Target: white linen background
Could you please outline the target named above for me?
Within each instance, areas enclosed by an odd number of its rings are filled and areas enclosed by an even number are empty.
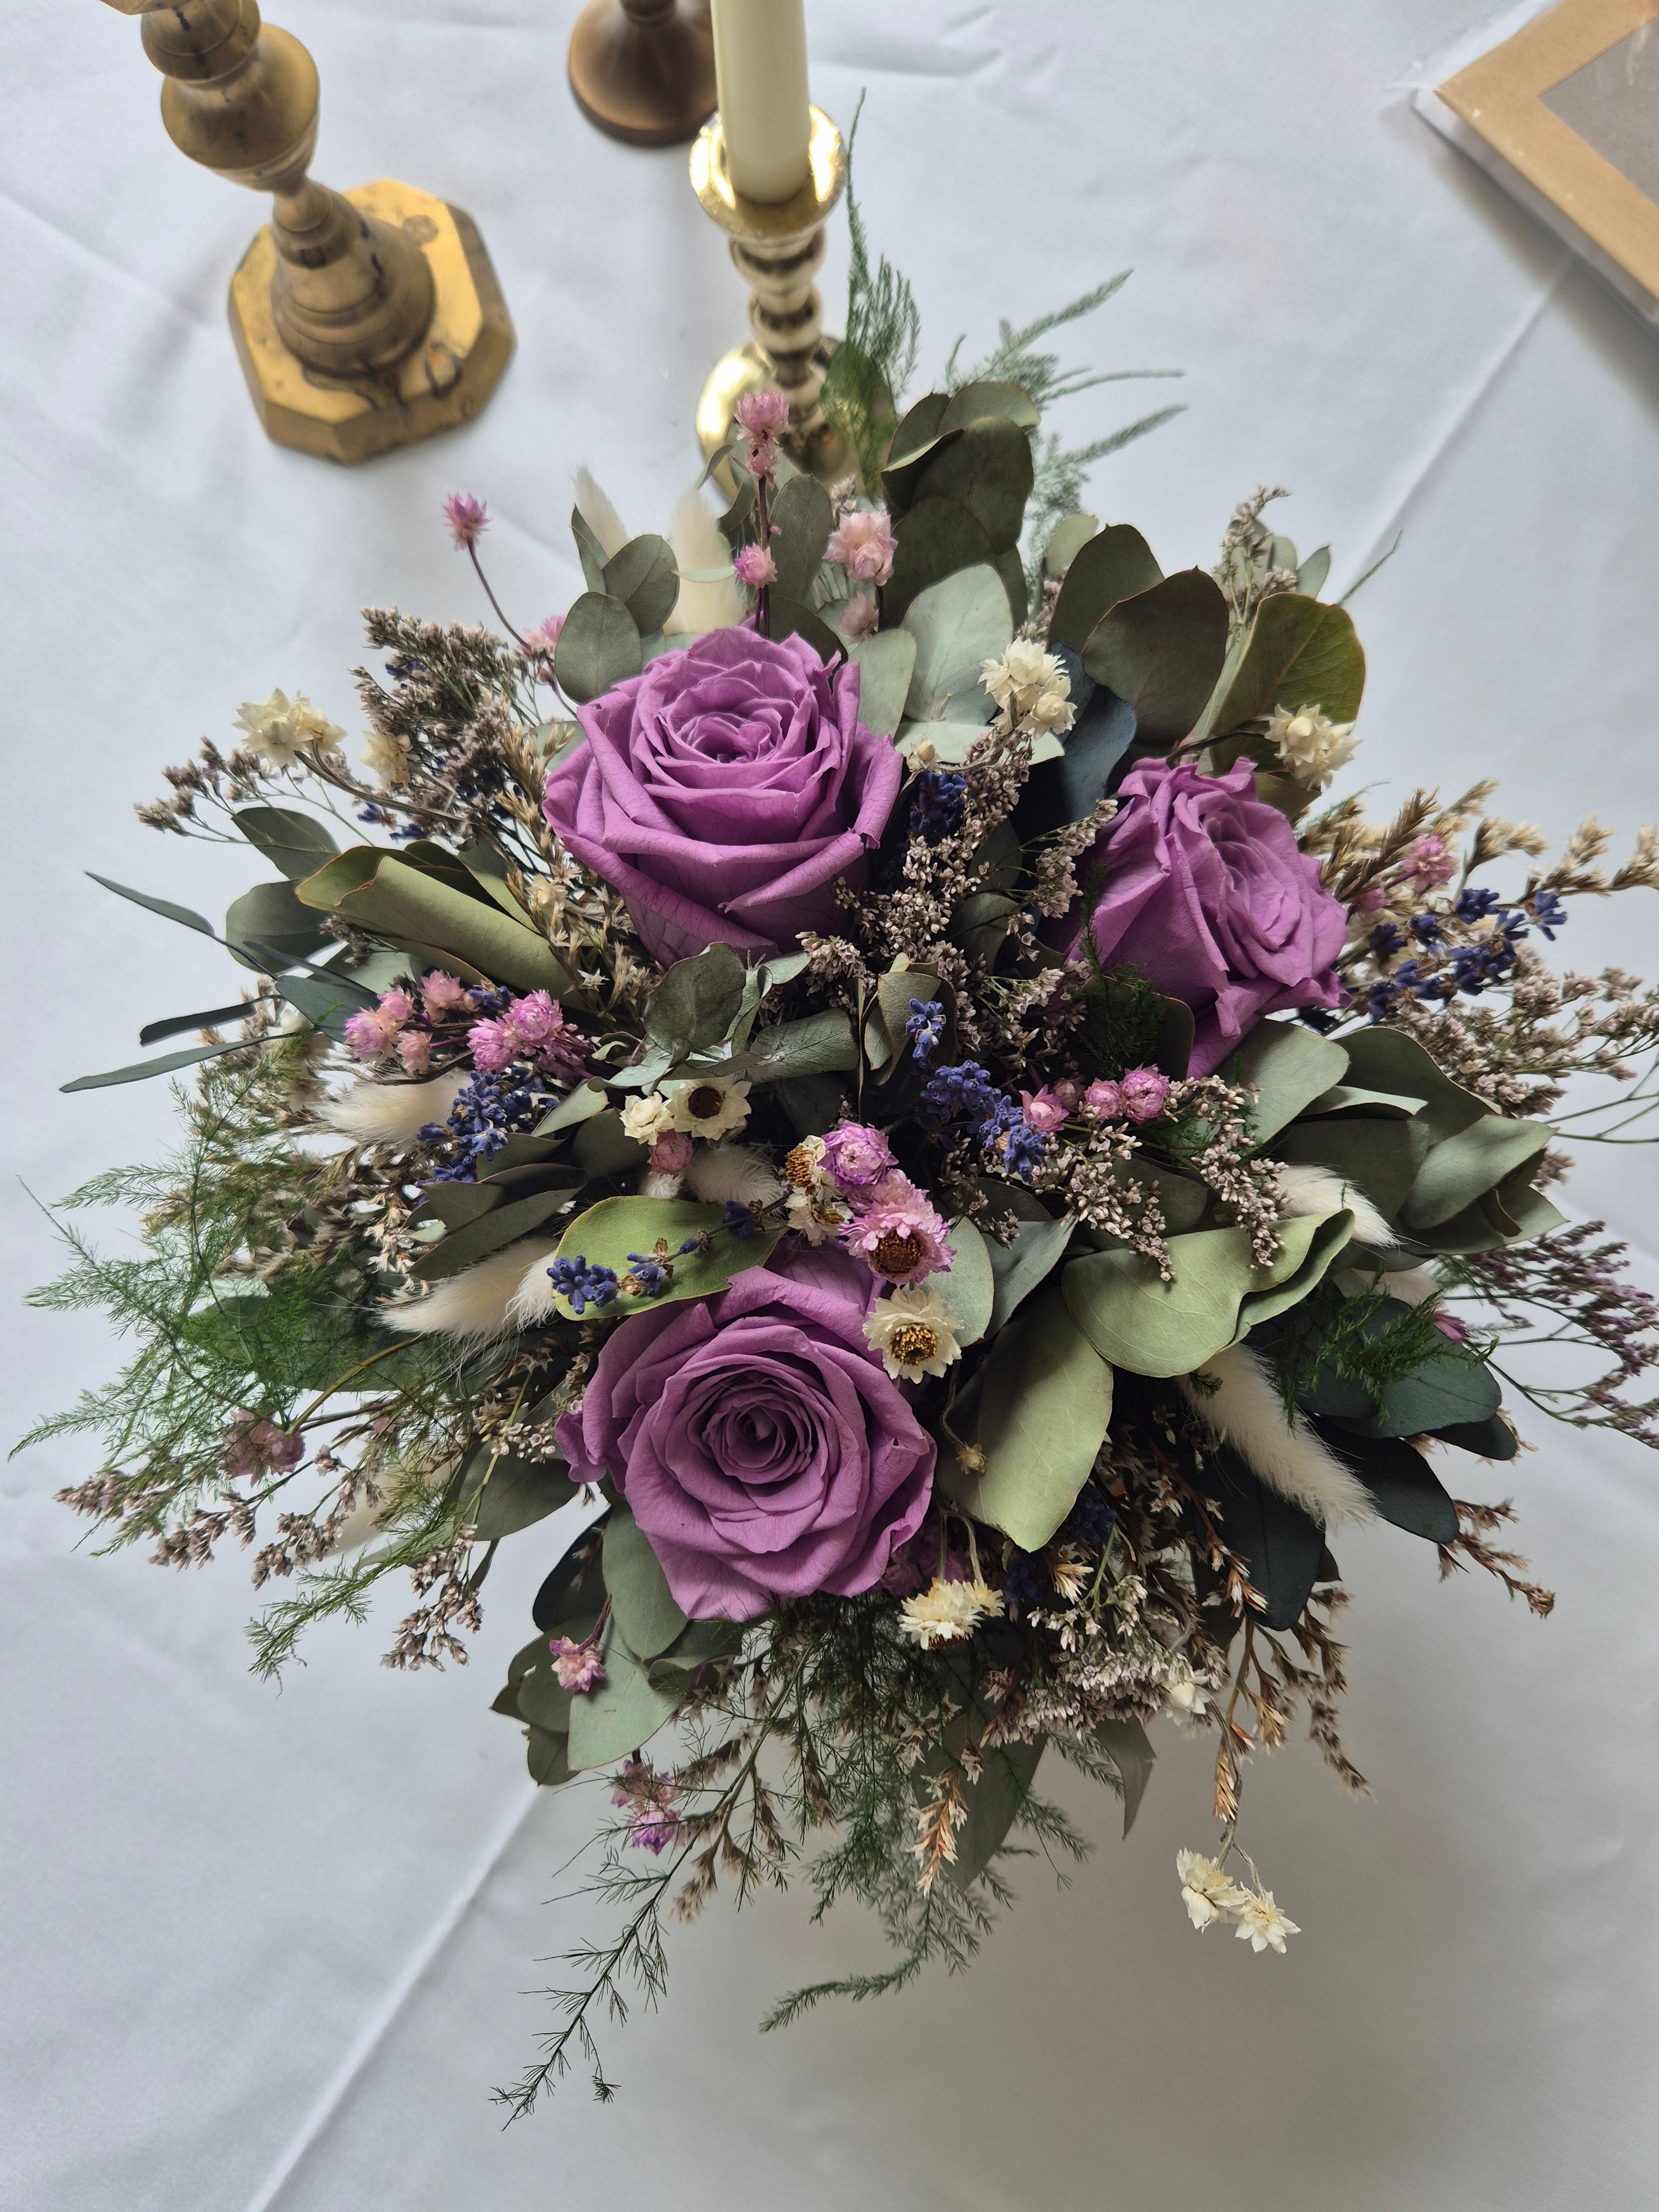
[[[91,1471],[91,1450],[58,1443],[5,1469],[5,2205],[38,2212],[513,2212],[513,2208],[1607,2208],[1653,2203],[1656,1468],[1635,1446],[1530,1423],[1541,1449],[1459,1486],[1519,1502],[1522,1545],[1561,1602],[1540,1625],[1480,1575],[1437,1588],[1431,1551],[1386,1528],[1340,1547],[1352,1595],[1347,1735],[1376,1802],[1344,1801],[1304,1743],[1249,1771],[1245,1837],[1303,1934],[1281,1960],[1186,1928],[1172,1857],[1209,1837],[1204,1753],[1168,1739],[1137,1831],[1120,1844],[1109,1807],[1050,1776],[1100,1842],[1066,1896],[1028,1864],[1019,1906],[970,1974],[760,2039],[755,2022],[781,1990],[878,1957],[857,1915],[814,1934],[799,1893],[675,1936],[668,2005],[608,2042],[620,2100],[598,2108],[578,2077],[544,2115],[502,2132],[487,2094],[529,2055],[548,1959],[593,1917],[550,1899],[592,1799],[532,1790],[514,1733],[486,1711],[543,1568],[545,1528],[503,1550],[471,1668],[410,1678],[379,1668],[403,1589],[362,1630],[320,1631],[279,1694],[246,1674],[240,1555],[187,1577],[91,1554],[51,1491]],[[636,528],[659,526],[693,470],[691,411],[706,368],[742,329],[738,282],[686,185],[684,153],[625,150],[581,122],[562,77],[572,5],[529,0],[279,0],[274,15],[311,45],[325,88],[319,174],[340,186],[391,173],[450,196],[477,216],[506,290],[520,348],[486,414],[469,429],[349,472],[269,446],[247,403],[224,322],[224,287],[262,210],[186,164],[164,139],[136,26],[88,0],[9,0],[0,179],[8,318],[3,379],[6,876],[7,1440],[115,1364],[99,1321],[22,1311],[15,1299],[59,1263],[40,1200],[167,1141],[161,1085],[58,1098],[62,1080],[129,1059],[140,1022],[223,996],[222,955],[88,885],[88,867],[212,909],[248,878],[247,858],[154,839],[129,810],[247,696],[299,688],[353,727],[360,604],[470,620],[488,613],[438,512],[455,488],[489,501],[491,579],[521,622],[567,605],[580,583],[565,525],[574,465],[590,460]],[[1209,560],[1231,506],[1263,478],[1296,490],[1275,516],[1305,549],[1330,540],[1340,591],[1401,533],[1400,551],[1355,602],[1370,666],[1361,769],[1384,794],[1501,771],[1504,809],[1564,830],[1594,805],[1622,834],[1657,811],[1659,357],[1652,336],[1408,112],[1412,64],[1468,27],[1473,0],[1192,0],[1180,7],[1101,0],[809,0],[815,95],[845,126],[866,86],[857,179],[872,234],[913,277],[926,319],[921,390],[960,330],[969,349],[1127,264],[1133,283],[1066,347],[1102,367],[1182,367],[1185,385],[1112,386],[1066,404],[1066,428],[1090,436],[1174,397],[1189,411],[1096,471],[1092,507],[1144,527],[1166,568]],[[1656,964],[1654,902],[1577,911],[1559,953],[1577,966]],[[1590,1152],[1570,1196],[1653,1250],[1652,1165]],[[837,216],[823,289],[837,326],[847,230]]]

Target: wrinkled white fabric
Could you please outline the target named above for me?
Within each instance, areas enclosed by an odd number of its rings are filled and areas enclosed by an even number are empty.
[[[675,1936],[669,2006],[606,2044],[621,2101],[599,2108],[578,2078],[544,2118],[502,2133],[487,2093],[529,2058],[554,1952],[603,1923],[559,1871],[595,1811],[595,1792],[535,1793],[511,1729],[488,1711],[551,1540],[544,1528],[503,1548],[473,1666],[414,1679],[378,1667],[406,1593],[392,1592],[368,1629],[319,1632],[280,1694],[249,1677],[239,1626],[253,1602],[236,1555],[186,1577],[91,1554],[51,1490],[92,1471],[91,1449],[60,1441],[5,1469],[5,2112],[0,2200],[9,2212],[526,2212],[627,2204],[634,2212],[1231,2206],[1239,2212],[1635,2211],[1651,2202],[1656,1467],[1634,1446],[1531,1423],[1541,1449],[1507,1470],[1459,1467],[1459,1488],[1521,1505],[1520,1541],[1561,1602],[1541,1625],[1482,1577],[1437,1586],[1431,1550],[1388,1527],[1343,1536],[1353,1683],[1346,1732],[1377,1802],[1347,1803],[1304,1744],[1249,1773],[1245,1838],[1300,1935],[1280,1960],[1188,1929],[1173,1867],[1177,1845],[1209,1848],[1205,1753],[1164,1729],[1152,1794],[1127,1845],[1103,1799],[1051,1778],[1100,1847],[1065,1896],[1028,1861],[1019,1909],[970,1974],[759,2039],[754,2025],[781,1990],[880,1960],[855,1916],[814,1934],[802,1893]],[[272,12],[313,49],[326,92],[318,173],[341,185],[392,173],[450,195],[481,222],[521,345],[489,410],[466,431],[348,472],[270,447],[248,406],[225,325],[224,288],[261,212],[170,148],[133,21],[84,1],[9,11],[0,191],[8,313],[0,368],[4,498],[7,1271],[19,1293],[58,1263],[40,1201],[168,1141],[161,1085],[58,1097],[64,1079],[134,1057],[139,1024],[226,997],[221,954],[88,884],[89,868],[213,912],[259,871],[237,853],[161,842],[131,817],[171,762],[278,684],[353,727],[360,605],[489,618],[438,511],[452,489],[489,501],[491,580],[522,624],[567,606],[581,585],[566,525],[574,468],[589,461],[633,528],[663,527],[694,468],[691,412],[706,367],[744,331],[738,282],[686,185],[684,154],[629,152],[583,125],[562,76],[573,0],[284,0]],[[926,320],[919,392],[962,330],[965,356],[1126,264],[1137,273],[1111,307],[1054,343],[1102,368],[1182,368],[1183,384],[1108,386],[1066,404],[1062,427],[1084,439],[1177,398],[1188,411],[1095,471],[1093,508],[1143,527],[1166,568],[1209,561],[1231,507],[1263,479],[1295,488],[1276,515],[1304,549],[1331,542],[1338,592],[1400,541],[1354,605],[1371,665],[1357,770],[1392,803],[1415,782],[1502,773],[1505,810],[1563,830],[1593,805],[1621,833],[1657,811],[1659,359],[1651,334],[1410,112],[1412,65],[1466,27],[1478,0],[1193,0],[1180,7],[1103,0],[812,0],[814,93],[845,125],[866,87],[857,176],[872,237],[912,276]],[[9,1436],[114,1369],[101,1324],[10,1305],[4,1334]],[[1568,1197],[1653,1249],[1656,1173],[1647,1153],[1590,1152]],[[1655,901],[1646,893],[1575,917],[1559,950],[1575,966],[1659,967]],[[847,247],[838,216],[823,286],[836,326]]]

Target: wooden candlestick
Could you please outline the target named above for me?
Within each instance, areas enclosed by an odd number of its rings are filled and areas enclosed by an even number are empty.
[[[716,106],[715,67],[708,0],[592,0],[578,18],[569,41],[568,67],[572,92],[583,112],[598,128],[624,143],[649,147],[684,143],[692,138]]]
[[[514,346],[513,331],[490,261],[470,216],[431,195],[388,179],[341,196],[307,175],[316,142],[320,92],[314,62],[297,39],[262,21],[257,0],[106,0],[121,14],[141,15],[144,49],[163,77],[161,114],[169,136],[186,155],[228,180],[274,195],[273,220],[256,238],[230,283],[231,326],[252,395],[266,432],[275,441],[347,463],[416,441],[474,416],[494,389]]]
[[[855,465],[848,449],[824,419],[818,398],[835,342],[822,334],[822,301],[812,280],[824,256],[824,222],[844,186],[846,161],[840,133],[828,116],[812,107],[808,181],[792,199],[778,204],[748,201],[732,190],[719,116],[701,132],[690,158],[692,184],[705,210],[729,234],[732,258],[751,288],[749,313],[753,341],[723,356],[703,389],[696,421],[704,456],[715,453],[729,437],[737,401],[745,392],[775,385],[790,398],[790,422],[784,448],[799,465],[827,485],[852,472]]]

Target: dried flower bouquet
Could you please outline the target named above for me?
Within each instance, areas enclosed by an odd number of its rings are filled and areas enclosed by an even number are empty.
[[[614,1932],[583,1951],[538,2059],[504,2097],[521,2111],[579,2054],[607,2094],[592,2029],[664,1977],[663,1918],[806,1869],[819,1911],[848,1894],[872,1907],[896,1954],[885,1972],[793,1993],[773,2018],[968,1960],[1009,1893],[1010,1851],[1085,1848],[1036,1784],[1044,1755],[1070,1760],[1137,1811],[1164,1718],[1212,1737],[1218,1842],[1177,1868],[1189,1918],[1276,1951],[1297,1931],[1237,1844],[1242,1769],[1302,1708],[1341,1785],[1364,1789],[1338,1736],[1341,1530],[1377,1517],[1550,1608],[1500,1538],[1510,1509],[1462,1497],[1517,1449],[1515,1401],[1655,1442],[1656,1320],[1595,1224],[1568,1225],[1544,1192],[1566,1169],[1556,1132],[1621,1126],[1648,1100],[1659,999],[1621,974],[1556,976],[1542,956],[1575,900],[1659,881],[1652,836],[1612,875],[1592,824],[1552,864],[1534,830],[1419,792],[1387,823],[1325,791],[1353,755],[1364,664],[1351,618],[1250,500],[1234,514],[1217,568],[1165,574],[1139,532],[1076,511],[1082,467],[1039,424],[1069,380],[1030,329],[899,414],[915,331],[908,292],[858,234],[850,331],[827,397],[860,466],[833,494],[788,465],[781,394],[744,402],[723,517],[693,499],[668,539],[629,536],[586,479],[572,520],[587,587],[565,617],[508,637],[371,613],[365,768],[303,697],[250,703],[234,751],[206,744],[142,817],[161,831],[246,841],[269,865],[221,933],[251,981],[239,1002],[152,1024],[141,1040],[200,1039],[95,1083],[194,1066],[178,1160],[99,1178],[73,1201],[137,1204],[143,1255],[77,1258],[47,1303],[106,1305],[140,1348],[121,1382],[45,1428],[101,1436],[102,1468],[66,1498],[165,1564],[198,1565],[234,1537],[284,1595],[254,1627],[258,1667],[279,1668],[302,1627],[408,1572],[417,1595],[386,1662],[404,1669],[463,1659],[498,1545],[543,1547],[533,1626],[495,1698],[542,1785],[605,1769],[615,1814],[594,1838]],[[1585,1355],[1578,1376],[1534,1381],[1508,1348],[1543,1334]],[[450,526],[475,563],[486,512],[457,497]],[[199,915],[130,890],[142,907],[213,935]]]

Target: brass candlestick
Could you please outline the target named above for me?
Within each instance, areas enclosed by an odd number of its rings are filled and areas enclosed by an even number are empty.
[[[719,115],[699,135],[690,158],[692,185],[704,210],[730,234],[732,259],[752,287],[749,313],[754,340],[722,357],[704,387],[696,417],[698,436],[706,458],[718,451],[729,435],[737,400],[746,392],[775,384],[790,398],[790,425],[784,447],[799,465],[826,485],[853,472],[851,453],[823,418],[818,398],[835,342],[821,332],[822,301],[812,281],[824,255],[824,224],[844,185],[845,158],[841,134],[828,116],[811,108],[809,180],[791,200],[774,204],[743,199],[732,187]]]
[[[647,147],[678,143],[691,139],[715,107],[717,93],[709,0],[592,0],[578,18],[568,45],[568,68],[572,91],[580,109],[598,128],[626,143]]]
[[[476,415],[493,390],[513,349],[514,332],[492,265],[471,216],[433,196],[389,179],[338,195],[307,176],[319,129],[318,71],[306,47],[285,31],[262,24],[257,0],[106,0],[121,13],[141,15],[144,50],[165,77],[161,106],[167,132],[187,156],[230,181],[274,194],[273,222],[257,235],[230,283],[229,319],[249,388],[268,436],[276,442],[347,463],[415,441]]]

